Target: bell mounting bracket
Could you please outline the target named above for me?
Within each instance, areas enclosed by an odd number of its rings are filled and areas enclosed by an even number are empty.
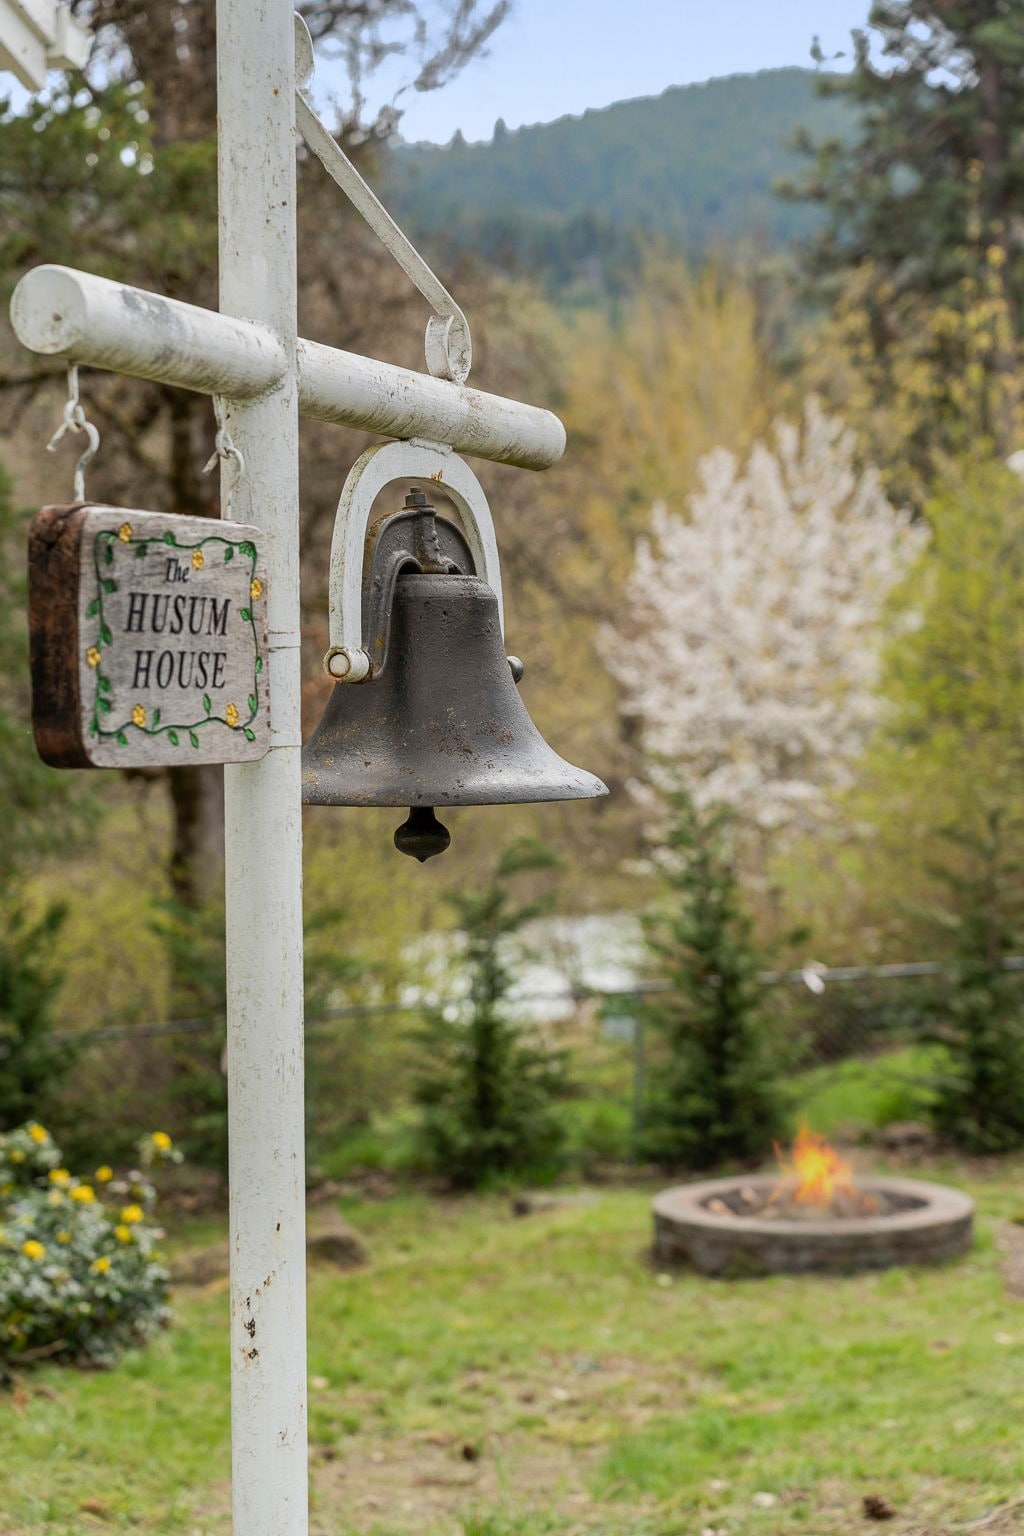
[[[371,516],[377,496],[396,481],[445,495],[454,505],[463,523],[462,533],[443,519],[436,530],[444,542],[441,558],[460,566],[468,550],[473,572],[486,581],[497,598],[499,622],[504,633],[501,579],[497,543],[491,513],[481,485],[466,463],[447,446],[414,439],[377,445],[360,455],[345,481],[337,511],[331,549],[329,581],[329,621],[330,647],[324,658],[324,668],[335,682],[360,683],[381,672],[386,654],[386,614],[401,565],[409,553],[396,544],[397,561],[390,564],[383,549],[379,562],[374,555],[375,533],[385,534],[394,519],[371,528]]]
[[[466,384],[472,365],[472,342],[468,320],[458,304],[371,189],[316,112],[311,96],[314,59],[312,40],[304,18],[297,12],[294,19],[296,70],[296,125],[307,145],[434,311],[425,330],[425,359],[430,375],[461,385]]]

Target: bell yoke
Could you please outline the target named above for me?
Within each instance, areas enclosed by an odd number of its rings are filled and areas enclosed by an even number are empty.
[[[558,757],[534,725],[517,689],[524,665],[505,653],[499,595],[478,569],[478,561],[494,573],[497,556],[489,510],[478,483],[454,455],[444,461],[445,484],[436,469],[423,479],[448,493],[448,476],[459,465],[460,494],[453,495],[467,529],[439,516],[422,489],[412,488],[399,511],[378,521],[363,538],[380,475],[369,475],[365,496],[346,485],[335,533],[335,552],[340,557],[354,545],[368,549],[361,573],[360,644],[332,645],[324,666],[336,681],[322,719],[302,754],[303,800],[308,804],[410,807],[409,819],[395,832],[395,847],[422,862],[448,848],[451,836],[434,815],[434,807],[589,799],[608,793],[603,781]],[[339,580],[332,580],[332,639],[355,635]],[[335,578],[344,568],[343,557],[332,561]],[[362,460],[352,473],[360,478],[366,465]]]

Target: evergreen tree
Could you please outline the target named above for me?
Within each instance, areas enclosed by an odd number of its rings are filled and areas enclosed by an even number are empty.
[[[1024,279],[1019,258],[1019,207],[1024,184],[1024,95],[1019,87],[1024,54],[1024,10],[1006,0],[874,0],[867,32],[855,32],[854,66],[850,74],[822,76],[820,90],[856,106],[862,130],[850,140],[802,141],[817,162],[809,176],[790,193],[825,207],[828,222],[808,250],[808,269],[818,293],[833,302],[847,294],[852,349],[879,402],[898,402],[909,380],[917,388],[922,369],[929,375],[930,412],[921,414],[906,450],[921,463],[965,440],[987,438],[1004,457],[1014,446],[1021,423],[1018,371]],[[894,371],[893,359],[910,355],[914,366]],[[968,402],[959,386],[966,374],[972,391]]]
[[[643,1155],[660,1162],[699,1169],[734,1160],[745,1161],[765,1153],[782,1130],[782,1111],[762,1015],[763,987],[757,978],[764,961],[754,940],[752,920],[744,909],[729,845],[729,815],[722,809],[698,811],[687,795],[679,791],[671,797],[669,822],[662,849],[670,900],[647,924],[647,943],[656,972],[668,982],[668,991],[646,1005],[650,1022],[665,1048],[646,1107],[640,1148]]]
[[[519,876],[553,867],[555,857],[536,843],[526,839],[509,847],[500,857],[491,877],[479,892],[453,893],[447,898],[455,910],[470,989],[464,1012],[454,1021],[436,1013],[425,1034],[426,1064],[415,1094],[422,1109],[420,1136],[427,1162],[458,1188],[479,1187],[497,1179],[550,1172],[558,1163],[564,1133],[552,1106],[563,1074],[560,1059],[534,1045],[508,1016],[507,998],[514,981],[512,940],[526,923],[551,909],[550,895],[514,905],[509,883]]]
[[[936,1096],[932,1114],[937,1127],[968,1152],[1001,1153],[1024,1146],[1024,993],[1019,975],[1005,971],[1003,961],[1018,949],[1021,938],[1021,865],[1008,854],[1006,818],[1000,810],[990,810],[974,826],[946,832],[951,858],[940,874],[948,892],[945,910],[938,917],[943,932],[954,941],[950,980],[934,1003],[935,1024],[925,1036],[943,1048],[943,1066],[933,1085]]]

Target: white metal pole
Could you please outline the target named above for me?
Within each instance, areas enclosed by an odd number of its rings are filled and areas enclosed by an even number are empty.
[[[272,745],[264,761],[225,768],[230,1181],[233,1528],[236,1536],[307,1536],[307,1479],[301,854],[298,454],[294,93],[292,0],[217,0],[221,310],[266,328],[281,346],[286,363],[281,381],[262,399],[228,401],[228,425],[247,466],[232,503],[233,515],[263,529],[267,557]]]

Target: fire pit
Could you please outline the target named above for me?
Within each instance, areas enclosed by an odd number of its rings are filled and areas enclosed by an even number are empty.
[[[821,1138],[803,1129],[795,1142],[792,1163],[777,1174],[717,1179],[665,1190],[654,1199],[654,1257],[661,1265],[688,1264],[707,1276],[816,1271],[843,1271],[942,1261],[966,1251],[972,1240],[974,1202],[957,1189],[912,1179],[875,1177],[855,1182],[851,1167]]]

